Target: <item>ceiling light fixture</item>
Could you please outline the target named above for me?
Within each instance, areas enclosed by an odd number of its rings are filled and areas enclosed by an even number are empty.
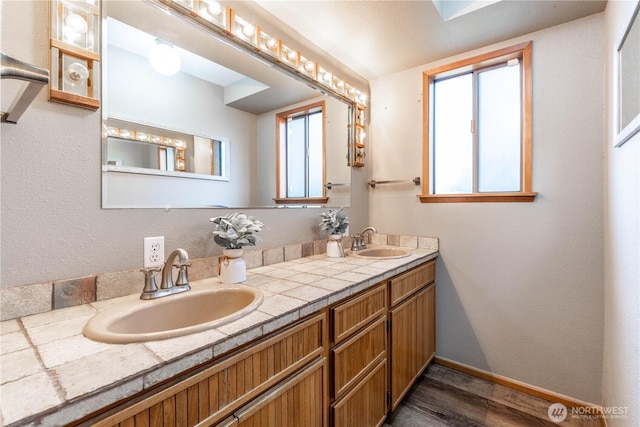
[[[167,42],[156,38],[156,42],[149,51],[149,61],[154,70],[163,75],[169,76],[177,73],[181,67],[181,58],[174,46]]]

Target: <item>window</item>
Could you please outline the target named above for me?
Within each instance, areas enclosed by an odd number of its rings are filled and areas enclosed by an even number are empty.
[[[277,186],[276,203],[284,204],[289,203],[327,203],[324,184],[325,176],[325,165],[324,154],[325,150],[324,113],[324,101],[309,105],[277,114],[277,159],[276,176]]]
[[[424,131],[423,194],[419,196],[422,202],[499,202],[532,201],[536,195],[531,189],[531,42],[528,42],[444,66],[424,73]]]

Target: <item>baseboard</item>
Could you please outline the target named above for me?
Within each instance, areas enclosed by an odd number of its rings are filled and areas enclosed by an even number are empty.
[[[607,427],[606,419],[603,415],[601,406],[576,399],[528,384],[506,377],[476,368],[454,361],[436,356],[433,360],[434,363],[483,379],[527,394],[554,402],[561,403],[568,408],[576,408],[583,407],[593,408],[598,415],[599,421],[601,427]]]

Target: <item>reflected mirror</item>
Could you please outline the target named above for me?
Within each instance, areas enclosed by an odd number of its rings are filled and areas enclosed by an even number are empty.
[[[103,157],[109,170],[116,170],[163,175],[172,172],[182,172],[174,176],[187,176],[191,178],[210,179],[228,179],[226,174],[228,169],[228,142],[210,138],[170,131],[166,129],[144,126],[138,123],[131,123],[108,118],[107,123],[105,149]]]
[[[316,150],[322,158],[323,197],[296,201],[296,205],[350,206],[350,169],[347,164],[350,105],[338,99],[325,95],[267,63],[160,9],[145,1],[103,2],[103,134],[102,195],[104,208],[227,207],[273,207],[284,203],[277,194],[277,186],[282,184],[277,174],[278,145],[282,145],[277,127],[277,114],[316,103],[323,103],[323,150]],[[164,60],[175,54],[178,60],[173,70],[153,68],[149,53],[158,47],[164,50],[159,59]]]

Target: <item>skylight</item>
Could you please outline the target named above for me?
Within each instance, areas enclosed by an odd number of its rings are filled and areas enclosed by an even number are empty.
[[[484,7],[485,7],[502,0],[432,0],[436,8],[444,21],[447,21],[472,12]]]

